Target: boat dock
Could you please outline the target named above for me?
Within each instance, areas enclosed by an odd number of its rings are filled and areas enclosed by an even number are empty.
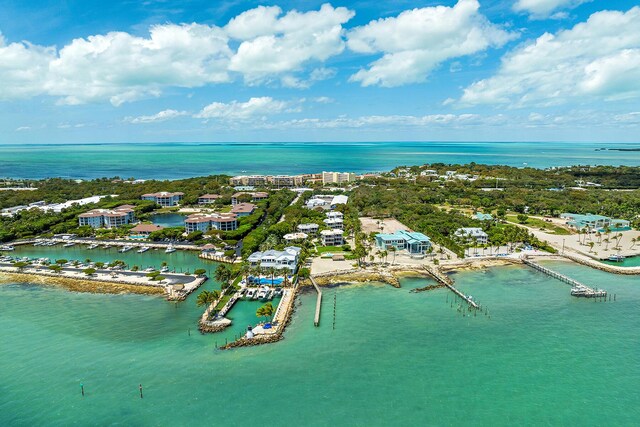
[[[525,258],[523,258],[523,263],[549,276],[568,284],[572,286],[571,295],[578,297],[595,298],[607,297],[607,291],[595,289],[585,285],[578,281],[562,274],[547,268],[539,264]]]
[[[464,300],[471,307],[475,309],[479,309],[481,308],[479,304],[475,302],[471,296],[466,295],[458,289],[454,287],[454,282],[448,275],[444,274],[441,270],[437,268],[433,268],[427,265],[423,265],[424,268],[436,281],[445,286],[458,296]]]
[[[314,326],[319,326],[322,298],[322,292],[319,287],[315,281],[311,276],[310,279],[317,292],[317,296],[315,313],[314,320]]]

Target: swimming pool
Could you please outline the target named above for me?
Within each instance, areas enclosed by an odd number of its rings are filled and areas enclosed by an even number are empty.
[[[283,278],[274,278],[273,280],[270,278],[260,278],[258,282],[255,277],[250,277],[250,281],[253,283],[257,283],[261,285],[271,285],[271,284],[275,285],[279,285],[283,282]]]

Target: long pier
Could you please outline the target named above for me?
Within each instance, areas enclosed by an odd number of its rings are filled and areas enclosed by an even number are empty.
[[[437,268],[431,268],[430,266],[424,265],[424,269],[438,282],[445,286],[458,296],[464,300],[471,307],[475,309],[480,309],[480,305],[475,302],[471,296],[466,295],[458,289],[454,287],[454,282],[449,276],[445,274]]]
[[[530,260],[523,258],[523,263],[549,276],[568,284],[572,286],[571,295],[579,297],[594,298],[603,297],[607,297],[607,292],[603,290],[594,289],[574,279],[552,270]]]
[[[314,321],[314,326],[319,326],[322,298],[322,292],[319,287],[315,281],[311,276],[310,279],[317,292],[317,296],[315,312]]]

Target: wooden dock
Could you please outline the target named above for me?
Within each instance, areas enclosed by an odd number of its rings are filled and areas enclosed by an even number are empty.
[[[318,327],[319,325],[321,309],[322,297],[322,292],[319,287],[315,281],[311,276],[310,279],[317,292],[317,296],[315,312],[314,321],[314,326]]]
[[[552,270],[530,260],[523,258],[523,263],[549,276],[568,284],[572,286],[571,295],[579,297],[594,298],[606,297],[608,293],[604,290],[593,289],[574,279]]]
[[[472,297],[465,294],[456,288],[454,286],[454,281],[447,275],[437,268],[433,268],[427,265],[424,265],[425,270],[437,281],[448,288],[454,293],[465,301],[466,301],[469,306],[475,309],[480,309],[480,305],[474,301]]]

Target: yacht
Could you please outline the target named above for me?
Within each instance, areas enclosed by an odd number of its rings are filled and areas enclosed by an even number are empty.
[[[161,273],[165,273],[169,272],[169,270],[168,266],[163,266],[160,271]]]
[[[257,289],[255,288],[248,288],[246,294],[246,298],[249,299],[255,299],[255,297]]]
[[[0,251],[13,251],[15,250],[14,246],[8,245],[3,245],[1,246],[0,247]]]
[[[128,251],[134,248],[132,247],[134,246],[128,245],[127,245],[123,247],[118,251],[122,253],[123,253]]]
[[[154,267],[149,267],[144,270],[146,272],[151,272],[156,271]]]
[[[260,288],[257,294],[257,299],[259,299],[262,301],[266,301],[270,292],[269,288],[265,286]]]
[[[98,247],[100,245],[96,244],[92,244],[87,247],[88,250],[92,250]]]
[[[170,245],[166,248],[165,253],[172,253],[176,251],[176,249],[171,245]]]
[[[140,248],[137,252],[138,253],[143,253],[149,250],[150,248],[148,246],[144,246]]]
[[[70,242],[66,243],[62,246],[65,247],[71,247],[75,246],[75,243],[73,242]]]
[[[607,257],[609,261],[617,262],[621,262],[625,260],[625,256],[617,254]]]

